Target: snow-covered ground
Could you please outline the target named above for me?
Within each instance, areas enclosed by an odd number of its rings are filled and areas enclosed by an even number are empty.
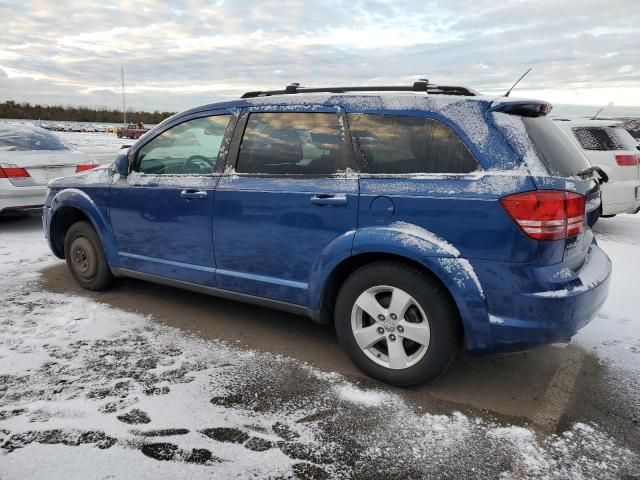
[[[50,253],[35,222],[14,221],[0,223],[0,464],[1,479],[20,478],[223,478],[274,477],[324,478],[373,477],[382,473],[395,478],[585,478],[619,478],[640,470],[638,454],[613,441],[598,425],[574,424],[561,435],[539,436],[530,428],[502,424],[457,413],[434,415],[413,407],[391,389],[363,388],[336,374],[322,372],[292,359],[238,348],[221,342],[203,340],[155,322],[153,318],[124,312],[82,297],[45,292],[38,283],[40,269],[58,262]],[[603,221],[598,228],[604,247],[613,258],[615,270],[611,296],[600,315],[575,341],[593,350],[613,367],[638,373],[640,332],[634,281],[640,258],[634,255],[640,235],[640,217],[625,216]]]
[[[239,348],[219,341],[205,340],[163,325],[149,317],[119,310],[84,297],[47,292],[39,283],[42,268],[60,263],[49,251],[36,221],[0,221],[0,478],[84,478],[326,478],[515,478],[586,479],[622,478],[640,473],[639,446],[621,445],[607,434],[603,425],[574,423],[559,435],[542,435],[521,422],[517,426],[455,412],[437,416],[409,403],[396,389],[358,385],[337,374],[324,372],[293,359]],[[600,315],[575,338],[573,342],[595,354],[614,377],[628,384],[640,403],[640,318],[636,279],[640,266],[640,215],[602,219],[595,228],[599,240],[614,262],[611,293]],[[109,163],[124,140],[108,134],[59,133],[63,139],[102,163]]]
[[[613,261],[612,280],[608,299],[597,317],[575,337],[574,341],[580,345],[593,350],[604,362],[613,367],[640,374],[640,286],[637,282],[640,274],[640,215],[620,215],[610,219],[600,219],[594,228],[597,240]]]
[[[64,143],[69,145],[88,154],[94,160],[102,164],[108,164],[114,161],[116,153],[122,145],[132,145],[135,140],[118,138],[115,134],[111,133],[77,132],[52,132],[61,138]]]

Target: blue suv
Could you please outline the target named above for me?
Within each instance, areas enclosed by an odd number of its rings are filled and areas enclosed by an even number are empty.
[[[544,102],[483,97],[464,87],[438,86],[421,81],[407,87],[302,88],[294,84],[284,90],[249,92],[239,100],[196,107],[167,119],[118,155],[112,166],[52,181],[44,210],[44,230],[54,255],[65,259],[71,272],[82,288],[103,290],[117,277],[132,277],[298,313],[334,326],[339,340],[358,367],[372,376],[399,386],[424,383],[445,371],[462,347],[473,352],[516,350],[569,339],[595,315],[607,296],[612,263],[598,246],[590,229],[599,208],[601,179],[570,139],[546,115],[551,107]]]

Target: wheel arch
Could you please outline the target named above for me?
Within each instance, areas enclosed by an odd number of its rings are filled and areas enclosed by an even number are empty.
[[[451,253],[443,252],[443,245],[433,244],[431,248],[425,248],[431,239],[420,238],[420,242],[416,242],[414,237],[408,241],[407,235],[401,232],[395,232],[391,237],[387,228],[382,235],[367,231],[367,235],[360,235],[361,231],[354,235],[353,245],[350,254],[344,254],[338,258],[334,257],[334,261],[321,280],[316,279],[316,284],[323,287],[309,289],[312,295],[310,305],[312,310],[318,312],[316,320],[322,323],[333,323],[333,310],[339,290],[349,275],[362,266],[377,261],[394,261],[416,267],[440,285],[451,301],[457,313],[457,320],[467,347],[476,348],[489,341],[489,333],[488,310],[482,289],[469,262],[452,254],[457,251],[452,248]]]
[[[87,221],[91,223],[101,242],[109,264],[115,256],[115,247],[110,229],[110,224],[93,200],[83,191],[76,189],[65,189],[56,195],[51,203],[48,225],[48,235],[51,248],[54,254],[59,258],[64,259],[64,240],[69,228],[78,221]]]

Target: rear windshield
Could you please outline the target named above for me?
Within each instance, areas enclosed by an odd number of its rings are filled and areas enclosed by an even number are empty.
[[[0,151],[23,151],[46,150],[52,150],[56,151],[69,149],[58,137],[51,133],[32,127],[28,127],[8,124],[6,125],[0,125]]]
[[[573,127],[572,132],[584,150],[599,151],[609,151],[624,150],[628,148],[626,136],[631,136],[623,128],[617,127]]]
[[[590,167],[588,160],[576,145],[571,140],[549,117],[544,116],[542,117],[523,117],[522,120],[529,135],[538,153],[538,155],[545,164],[550,173],[554,175],[567,176],[573,176]]]

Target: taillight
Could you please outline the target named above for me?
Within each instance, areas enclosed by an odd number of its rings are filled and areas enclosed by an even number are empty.
[[[576,193],[559,191],[536,191],[512,195],[502,198],[500,202],[510,216],[527,235],[534,240],[547,241],[568,238],[578,234],[585,229],[585,197]]]
[[[100,164],[94,163],[87,163],[85,164],[81,164],[76,166],[76,168],[75,173],[79,173],[85,171],[93,169],[100,166]]]
[[[26,169],[17,166],[12,164],[4,164],[0,166],[0,178],[26,178],[30,177],[30,176]]]
[[[637,166],[640,161],[640,156],[633,154],[616,154],[615,157],[616,161],[619,166]]]

